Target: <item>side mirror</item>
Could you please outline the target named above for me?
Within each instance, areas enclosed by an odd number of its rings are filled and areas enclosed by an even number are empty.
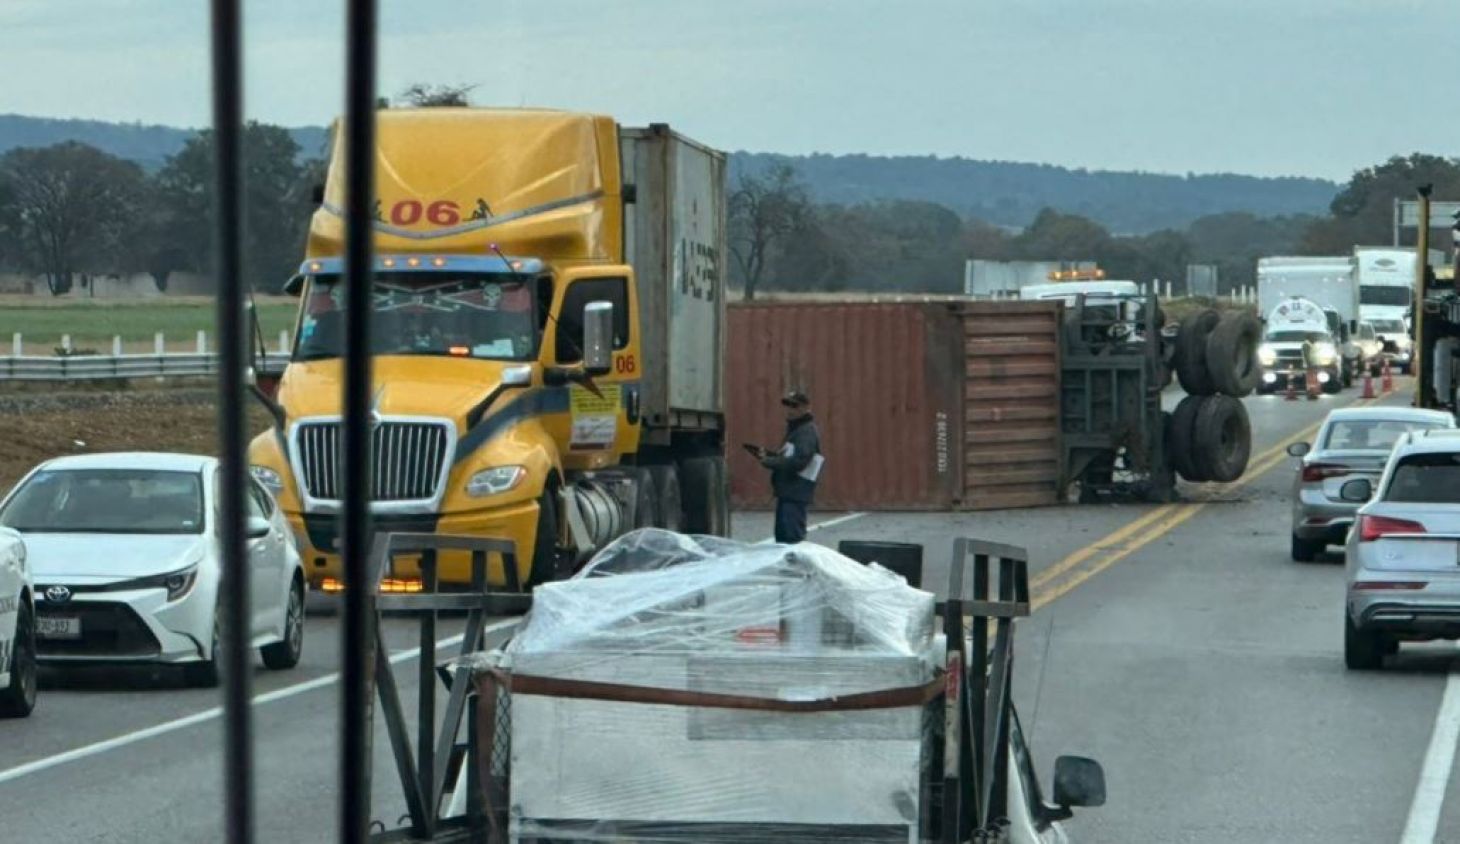
[[[1369,501],[1373,494],[1372,484],[1370,480],[1361,478],[1349,481],[1343,484],[1340,489],[1340,498],[1345,501],[1362,503]]]
[[[302,290],[304,284],[305,278],[302,274],[296,274],[286,281],[281,289],[283,293],[290,296],[298,296]]]
[[[614,316],[612,303],[605,301],[589,302],[585,307],[583,320],[584,328],[583,366],[585,373],[592,377],[606,375],[612,371],[613,359],[613,326]]]
[[[1105,779],[1101,765],[1094,760],[1075,756],[1061,756],[1056,760],[1053,787],[1053,798],[1056,805],[1062,807],[1101,807],[1106,801]]]
[[[1311,450],[1310,444],[1306,442],[1295,442],[1288,445],[1286,452],[1287,454],[1294,457],[1302,457],[1308,454]]]
[[[252,366],[245,367],[243,379],[246,387],[258,389],[258,381],[256,369]]]
[[[251,540],[264,538],[271,532],[272,526],[268,519],[256,516],[252,516],[247,519],[245,527],[246,537]]]
[[[312,203],[316,207],[324,204],[325,192],[325,185],[322,183],[316,183],[311,186],[310,194]]]

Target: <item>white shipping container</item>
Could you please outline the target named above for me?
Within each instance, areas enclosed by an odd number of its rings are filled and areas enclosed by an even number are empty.
[[[1260,259],[1257,266],[1258,310],[1260,314],[1269,314],[1283,300],[1299,297],[1311,300],[1323,309],[1335,312],[1345,327],[1359,319],[1359,290],[1354,270],[1355,262],[1351,256],[1325,256],[1321,257],[1272,257]]]
[[[679,135],[662,123],[643,128],[620,129],[620,153],[626,196],[632,186],[633,202],[625,202],[625,255],[635,271],[641,319],[641,376],[642,416],[650,426],[662,428],[683,424],[675,419],[684,412],[719,414],[723,407],[723,354],[725,314],[726,246],[725,155]]]

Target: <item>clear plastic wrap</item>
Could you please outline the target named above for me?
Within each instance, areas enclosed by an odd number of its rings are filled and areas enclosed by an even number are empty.
[[[925,789],[934,708],[925,692],[938,686],[944,643],[933,633],[934,598],[881,567],[863,565],[816,545],[754,545],[647,530],[630,534],[604,550],[574,579],[538,587],[530,615],[505,651],[487,660],[511,686],[510,740],[510,832],[513,840],[680,842],[915,842],[926,810]],[[627,700],[595,696],[609,688],[629,694]]]
[[[530,615],[508,650],[511,655],[587,651],[611,654],[738,652],[744,649],[808,649],[813,651],[910,656],[925,653],[932,635],[934,595],[908,586],[903,578],[879,566],[861,564],[824,547],[805,543],[794,546],[746,543],[647,529],[630,533],[602,550],[574,579],[538,586]]]

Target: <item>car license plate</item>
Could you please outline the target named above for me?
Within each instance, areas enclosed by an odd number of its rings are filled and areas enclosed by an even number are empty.
[[[37,618],[36,634],[39,638],[54,639],[79,639],[81,635],[81,622],[79,617],[48,617],[42,616]]]

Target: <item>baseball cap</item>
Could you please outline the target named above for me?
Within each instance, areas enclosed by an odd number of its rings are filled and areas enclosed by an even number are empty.
[[[797,389],[793,389],[786,392],[781,399],[781,404],[788,407],[803,407],[809,405],[810,401],[809,398],[804,391]]]

